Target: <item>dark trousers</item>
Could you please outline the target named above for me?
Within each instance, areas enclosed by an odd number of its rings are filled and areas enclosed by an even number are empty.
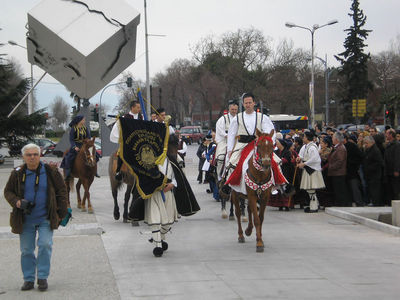
[[[385,205],[391,206],[391,201],[394,200],[399,200],[399,194],[400,186],[399,188],[400,181],[400,177],[390,176],[385,176],[385,188],[386,194]]]
[[[346,176],[331,176],[328,178],[330,178],[334,195],[335,201],[335,206],[351,206],[351,200],[349,200],[347,187],[346,182]]]
[[[381,179],[367,179],[366,182],[367,187],[368,197],[373,205],[374,206],[382,206],[384,202],[384,198],[383,197]]]
[[[360,180],[357,178],[349,178],[351,179],[347,179],[347,182],[350,194],[351,197],[353,202],[358,206],[364,206],[365,204],[363,200],[363,199]]]

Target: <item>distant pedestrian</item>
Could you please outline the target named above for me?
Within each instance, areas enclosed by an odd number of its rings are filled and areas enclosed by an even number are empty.
[[[396,139],[396,133],[394,129],[388,129],[386,132],[386,137],[387,145],[385,151],[384,158],[385,186],[386,198],[385,204],[391,207],[391,201],[398,199],[400,188],[399,184],[400,184],[399,176],[400,172],[400,143]]]
[[[56,168],[44,163],[40,162],[40,147],[34,144],[28,144],[22,148],[22,153],[24,161],[24,165],[13,170],[4,190],[4,194],[5,198],[13,208],[10,219],[11,231],[20,236],[21,263],[23,275],[24,283],[20,290],[24,291],[33,289],[36,275],[39,290],[43,291],[47,290],[48,286],[47,280],[50,272],[50,264],[52,252],[53,238],[53,230],[57,229],[61,221],[67,214],[67,190],[63,178]],[[38,234],[37,245],[38,249],[37,256],[35,256],[35,246],[37,232]]]
[[[346,176],[347,154],[346,149],[343,144],[344,136],[339,132],[334,132],[332,139],[334,147],[330,156],[328,160],[328,176],[331,183],[332,187],[335,197],[335,206],[351,206],[351,202],[348,198],[348,195],[346,183]]]

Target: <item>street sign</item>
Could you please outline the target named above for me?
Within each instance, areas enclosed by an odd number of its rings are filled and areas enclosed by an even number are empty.
[[[363,117],[366,113],[366,99],[353,99],[352,102],[352,113],[353,117]]]

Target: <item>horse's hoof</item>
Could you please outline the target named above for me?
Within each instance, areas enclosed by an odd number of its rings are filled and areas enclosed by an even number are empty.
[[[128,219],[124,218],[123,219],[123,223],[128,223]]]
[[[242,216],[241,219],[242,222],[248,222],[248,218],[246,216]]]
[[[120,213],[118,212],[119,213],[114,213],[114,218],[115,220],[119,220],[120,218]]]
[[[81,207],[81,212],[86,212],[88,210],[84,207]]]
[[[89,214],[93,214],[94,212],[92,208],[89,208],[88,211]]]
[[[264,246],[257,246],[256,248],[256,252],[259,253],[265,252],[264,251]]]
[[[81,209],[81,204],[78,204],[77,207],[79,209]]]
[[[239,237],[238,240],[239,243],[245,243],[245,238],[243,237]]]
[[[133,227],[138,227],[139,226],[139,222],[137,221],[132,221],[131,223]]]
[[[252,232],[252,229],[246,229],[245,232],[246,236],[251,236]]]
[[[236,220],[235,219],[235,217],[233,216],[229,216],[229,220],[232,221]]]
[[[225,209],[222,209],[221,216],[222,219],[227,219],[228,217],[228,215]]]

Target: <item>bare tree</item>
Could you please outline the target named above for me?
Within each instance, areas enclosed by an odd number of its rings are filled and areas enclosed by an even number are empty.
[[[64,127],[68,120],[69,114],[69,107],[68,105],[61,96],[56,96],[53,101],[50,105],[50,109],[51,123],[53,130],[58,130]]]

